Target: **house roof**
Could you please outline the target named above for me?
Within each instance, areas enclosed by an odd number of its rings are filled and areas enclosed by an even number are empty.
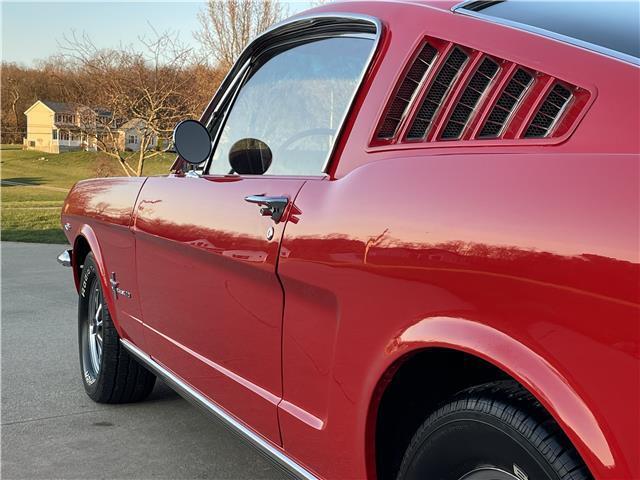
[[[72,103],[58,102],[54,102],[49,100],[42,100],[40,101],[56,113],[75,113],[79,105]]]
[[[126,122],[119,127],[124,130],[129,129],[144,129],[146,126],[146,121],[137,117]]]
[[[76,114],[80,110],[86,110],[89,108],[78,103],[64,102],[56,102],[49,100],[37,100],[34,104],[25,111],[25,114],[29,113],[34,107],[40,103],[44,105],[55,113],[63,113]],[[97,107],[92,109],[98,115],[110,116],[113,114],[108,110],[101,107]]]

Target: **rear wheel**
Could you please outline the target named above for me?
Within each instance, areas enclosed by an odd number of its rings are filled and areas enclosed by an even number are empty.
[[[155,376],[141,365],[120,345],[119,336],[111,318],[106,302],[94,256],[90,252],[85,260],[81,275],[78,314],[78,331],[80,364],[82,377],[86,393],[96,402],[105,403],[122,403],[140,401],[147,397],[152,390],[155,382]]]
[[[499,381],[464,390],[449,402],[430,415],[414,436],[404,456],[397,479],[448,480],[587,480],[592,478],[575,450],[557,425],[535,398],[514,381]]]

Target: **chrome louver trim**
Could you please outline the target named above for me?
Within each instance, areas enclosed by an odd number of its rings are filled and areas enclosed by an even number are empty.
[[[535,114],[531,120],[523,136],[525,138],[547,137],[551,134],[573,98],[573,94],[570,89],[557,82],[556,82],[540,104]]]
[[[428,42],[424,42],[414,59],[411,65],[405,73],[396,90],[383,117],[383,121],[379,127],[376,137],[382,140],[388,140],[395,137],[408,112],[430,71],[435,64],[438,56],[438,50]]]
[[[481,139],[487,139],[500,137],[509,123],[514,113],[519,107],[534,81],[533,75],[523,68],[518,67],[500,93],[499,96],[488,115],[477,137]]]
[[[450,92],[457,81],[465,66],[469,60],[469,56],[466,52],[456,45],[450,51],[440,66],[437,73],[428,86],[427,90],[423,97],[419,108],[406,135],[408,140],[417,140],[424,139],[431,128]]]
[[[478,108],[500,70],[499,64],[489,57],[484,57],[478,65],[471,77],[466,84],[449,117],[440,136],[444,140],[449,140],[460,139],[478,110]]]

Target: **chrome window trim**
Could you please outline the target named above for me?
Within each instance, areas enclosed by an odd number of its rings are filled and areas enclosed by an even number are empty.
[[[203,173],[209,175],[209,171],[212,166],[213,158],[225,125],[228,119],[229,114],[242,87],[250,71],[250,62],[246,61],[242,66],[233,80],[221,98],[219,103],[222,104],[226,102],[227,99],[230,95],[229,104],[224,110],[220,125],[212,140],[212,147],[209,159],[207,160],[203,169]],[[215,110],[211,114],[211,119],[207,122],[206,127],[211,131],[216,115],[219,114],[219,110]]]
[[[452,12],[512,28],[524,31],[572,45],[637,66],[640,66],[640,58],[595,44],[541,28],[514,21],[501,18],[466,9],[466,5],[476,2],[478,0],[466,0],[450,8]]]
[[[279,465],[300,478],[307,480],[318,480],[312,473],[289,457],[283,452],[253,431],[210,400],[204,395],[154,360],[150,356],[126,339],[121,339],[120,342],[123,347],[138,360],[169,384],[173,389],[187,400],[206,411],[242,437],[265,454]]]
[[[243,51],[238,60],[224,79],[219,90],[205,110],[205,114],[213,104],[219,105],[226,100],[229,90],[236,86],[239,78],[242,83],[247,72],[246,68],[251,62],[254,57],[263,53],[263,44],[293,30],[302,29],[292,40],[302,41],[315,38],[331,38],[345,35],[350,36],[366,33],[368,38],[372,38],[373,42],[369,55],[365,61],[363,68],[349,99],[344,114],[337,124],[335,135],[332,145],[322,166],[320,172],[305,174],[304,177],[326,177],[334,153],[345,124],[353,108],[355,101],[370,68],[374,57],[378,49],[382,32],[382,23],[378,18],[368,15],[338,12],[334,13],[329,12],[297,16],[276,24],[254,39]],[[207,161],[203,171],[208,174],[218,140],[236,96],[242,87],[241,85],[235,90],[230,107],[226,111],[222,120],[220,131],[216,133],[211,157]],[[344,27],[344,32],[324,32],[307,33],[308,29],[319,26],[323,26],[324,22],[330,28]],[[376,32],[358,32],[358,25],[361,29],[366,24],[374,28]],[[215,109],[209,114],[210,118],[204,119],[208,127],[214,116]],[[298,177],[301,175],[272,175],[276,177]],[[349,27],[353,28],[350,32]]]

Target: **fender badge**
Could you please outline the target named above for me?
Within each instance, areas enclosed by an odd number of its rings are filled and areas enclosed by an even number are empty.
[[[116,279],[116,273],[112,272],[110,280],[111,288],[114,294],[115,299],[117,299],[119,294],[127,298],[132,298],[132,296],[130,292],[126,290],[119,288],[119,283]]]

